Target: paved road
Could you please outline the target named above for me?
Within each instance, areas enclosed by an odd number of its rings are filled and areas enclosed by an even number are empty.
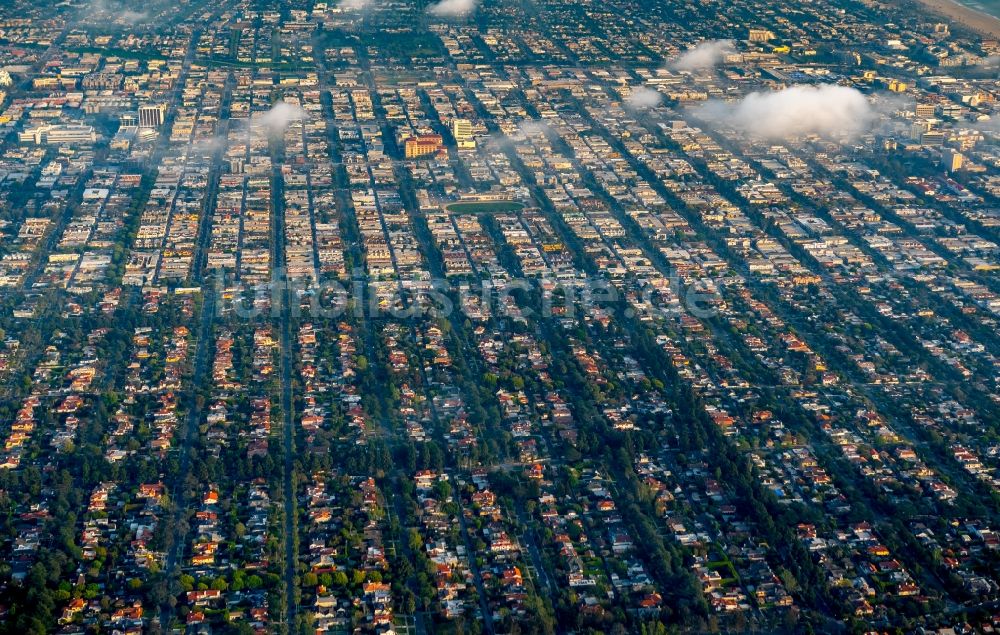
[[[281,389],[283,461],[283,480],[285,527],[284,531],[285,563],[283,575],[285,585],[286,627],[290,632],[295,629],[297,616],[296,579],[298,556],[296,547],[297,525],[297,498],[294,486],[295,422],[292,393],[292,378],[293,358],[291,331],[291,302],[296,300],[290,294],[288,285],[282,283],[279,297],[280,307],[277,326],[279,330]],[[284,196],[284,184],[281,172],[281,161],[273,157],[272,194],[273,265],[275,274],[286,271],[286,248]]]

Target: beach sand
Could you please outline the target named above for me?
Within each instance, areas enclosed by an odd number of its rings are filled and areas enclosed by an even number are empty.
[[[916,0],[930,12],[943,17],[985,37],[1000,39],[1000,19],[972,9],[952,0]]]

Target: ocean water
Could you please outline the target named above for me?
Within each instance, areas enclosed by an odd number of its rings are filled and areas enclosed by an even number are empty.
[[[957,0],[960,4],[981,12],[1000,18],[1000,0]]]

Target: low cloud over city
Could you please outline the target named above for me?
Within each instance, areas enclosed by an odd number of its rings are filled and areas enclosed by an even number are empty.
[[[628,108],[635,110],[643,110],[655,107],[661,104],[664,98],[662,93],[654,89],[642,86],[633,87],[624,102]]]
[[[269,134],[282,134],[291,123],[301,121],[308,118],[308,113],[298,105],[288,103],[283,101],[279,101],[272,106],[269,110],[261,114],[254,115],[251,119],[251,126],[259,126],[268,130]]]
[[[736,51],[733,40],[727,39],[705,41],[683,52],[668,63],[669,68],[680,71],[695,71],[709,69],[718,65],[728,55]]]
[[[431,5],[427,9],[430,14],[440,17],[464,17],[472,14],[476,9],[478,5],[478,0],[441,0],[441,1]]]
[[[867,131],[877,114],[866,96],[856,89],[832,84],[794,86],[778,90],[753,92],[736,101],[711,101],[690,109],[696,117],[721,127],[730,127],[750,136],[778,140],[788,140],[807,135],[817,135],[823,137],[851,137]]]

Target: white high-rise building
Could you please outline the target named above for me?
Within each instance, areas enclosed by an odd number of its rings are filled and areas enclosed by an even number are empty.
[[[154,105],[144,105],[139,108],[139,126],[142,128],[158,128],[165,123],[166,111],[166,106],[163,104],[158,104]]]

